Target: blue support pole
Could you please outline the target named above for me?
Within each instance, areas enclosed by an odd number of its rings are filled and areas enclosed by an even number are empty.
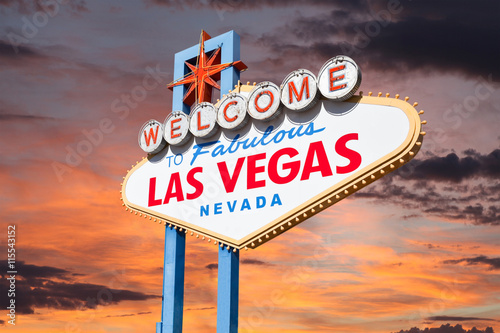
[[[161,315],[162,322],[156,324],[156,333],[182,333],[183,309],[184,286],[185,250],[185,233],[179,232],[172,227],[166,226],[165,233],[164,273],[163,278],[162,317]]]
[[[224,246],[225,247],[219,247],[218,270],[218,286],[217,309],[217,333],[238,333],[238,312],[239,290],[239,251],[234,252],[230,249]]]
[[[162,322],[156,324],[156,333],[181,333],[182,327],[184,280],[185,246],[185,234],[168,227],[166,229],[162,312]],[[217,333],[238,333],[238,303],[239,281],[239,251],[234,252],[229,249],[219,247],[217,329]],[[226,64],[240,59],[240,37],[233,30],[205,42],[205,52],[209,52],[221,47],[221,62]],[[199,44],[175,54],[174,80],[178,80],[188,72],[185,61],[195,58],[199,52]],[[221,95],[228,93],[237,83],[240,77],[240,72],[235,68],[231,67],[221,71]],[[174,86],[173,91],[173,111],[182,111],[189,114],[190,107],[183,103],[183,97],[186,90],[186,86]]]

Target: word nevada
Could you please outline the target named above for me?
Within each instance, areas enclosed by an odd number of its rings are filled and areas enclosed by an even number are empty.
[[[287,75],[280,86],[268,81],[260,82],[246,95],[236,92],[231,92],[224,96],[216,105],[206,102],[200,103],[194,107],[188,115],[181,111],[174,110],[165,120],[163,124],[155,120],[148,121],[141,127],[138,139],[140,147],[147,153],[155,154],[159,152],[168,144],[175,146],[183,145],[193,136],[200,138],[208,138],[214,135],[219,127],[230,130],[237,130],[243,127],[248,121],[249,117],[263,121],[270,121],[279,116],[284,107],[297,112],[309,110],[316,104],[321,96],[334,101],[345,101],[354,95],[361,83],[361,71],[355,62],[347,56],[337,56],[327,61],[321,68],[317,77],[307,69],[298,69]]]

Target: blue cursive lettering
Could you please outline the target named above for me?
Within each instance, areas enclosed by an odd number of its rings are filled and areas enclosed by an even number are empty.
[[[280,130],[272,136],[271,135],[274,129],[274,126],[269,126],[264,132],[260,138],[257,137],[249,138],[239,141],[241,135],[237,134],[232,140],[228,147],[223,144],[219,144],[220,141],[214,141],[192,146],[194,150],[192,159],[189,165],[193,165],[198,156],[209,153],[209,151],[204,149],[205,147],[218,144],[211,152],[212,157],[222,156],[226,154],[233,154],[241,148],[245,150],[250,148],[254,148],[258,146],[266,146],[273,142],[277,144],[284,140],[286,136],[289,139],[294,139],[295,137],[310,136],[323,131],[325,127],[317,129],[314,128],[314,122],[310,122],[307,126],[302,125],[292,128],[288,131],[284,130]]]

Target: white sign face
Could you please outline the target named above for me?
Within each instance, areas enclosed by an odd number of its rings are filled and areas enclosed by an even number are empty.
[[[310,110],[298,112],[285,108],[279,116],[268,122],[253,120],[237,131],[219,131],[213,138],[191,139],[184,146],[173,149],[167,148],[141,162],[129,172],[123,184],[123,199],[126,206],[140,215],[178,226],[187,232],[206,237],[237,248],[254,248],[262,244],[407,162],[418,151],[422,138],[420,132],[421,124],[416,110],[408,103],[399,99],[355,96],[346,102],[337,102],[322,98]],[[226,112],[226,117],[234,117],[241,114]],[[219,118],[226,104],[222,103],[219,107]],[[170,125],[166,123],[164,128],[169,129]]]
[[[138,137],[139,145],[146,153],[154,154],[161,151],[166,145],[166,143],[163,137],[163,128],[162,124],[155,120],[150,120],[141,127]]]

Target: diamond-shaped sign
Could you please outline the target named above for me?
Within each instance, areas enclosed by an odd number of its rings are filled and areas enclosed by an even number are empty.
[[[237,130],[222,128],[209,137],[190,137],[180,146],[169,145],[155,155],[150,155],[134,167],[125,178],[122,189],[123,201],[130,212],[161,223],[172,224],[194,236],[220,242],[235,248],[255,248],[366,186],[409,161],[420,148],[422,137],[420,117],[414,107],[405,101],[388,97],[354,96],[342,103],[321,97],[317,103],[305,111],[299,112],[284,108],[274,117],[265,121],[250,118]],[[238,95],[247,100],[253,87],[242,86]],[[259,109],[274,102],[262,94]],[[226,106],[222,113],[227,119],[232,119],[231,106]],[[174,132],[174,125],[163,130]],[[200,118],[194,118],[203,129]]]

